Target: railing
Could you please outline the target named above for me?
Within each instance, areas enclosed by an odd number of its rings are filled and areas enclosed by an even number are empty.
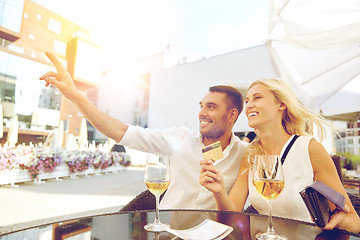
[[[342,179],[344,185],[354,186],[358,188],[359,192],[360,195],[360,178],[350,178],[344,177],[343,180]]]
[[[92,166],[87,169],[83,171],[79,171],[74,173],[70,173],[69,167],[64,163],[59,166],[51,173],[47,172],[40,172],[34,180],[29,173],[27,169],[18,169],[6,170],[0,171],[0,185],[9,185],[15,187],[17,187],[16,183],[33,182],[36,184],[44,183],[42,180],[50,179],[54,179],[59,180],[65,177],[76,178],[80,176],[97,175],[119,172],[127,170],[125,166],[119,164],[115,164],[104,169],[100,168],[96,169]]]

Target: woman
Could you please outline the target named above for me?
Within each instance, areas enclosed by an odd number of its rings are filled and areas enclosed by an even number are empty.
[[[291,218],[307,221],[312,221],[299,193],[304,187],[318,180],[326,184],[346,197],[345,211],[336,211],[331,217],[324,229],[342,228],[354,232],[360,232],[360,219],[353,207],[338,175],[332,159],[323,146],[312,136],[314,123],[323,137],[325,132],[323,125],[325,121],[320,117],[307,110],[297,99],[294,93],[287,84],[277,79],[265,79],[254,82],[249,88],[245,101],[245,113],[248,119],[248,125],[256,130],[257,136],[253,142],[249,144],[243,158],[238,177],[229,195],[226,192],[223,179],[221,173],[212,165],[212,161],[206,160],[201,161],[202,167],[200,177],[200,184],[212,191],[219,210],[242,211],[247,198],[259,213],[268,215],[268,207],[266,201],[262,199],[248,179],[248,173],[252,160],[252,156],[265,154],[270,155],[281,155],[294,135],[300,135],[290,150],[284,162],[285,188],[278,198],[272,201],[272,213],[276,216]],[[331,209],[335,210],[335,205],[330,203]]]

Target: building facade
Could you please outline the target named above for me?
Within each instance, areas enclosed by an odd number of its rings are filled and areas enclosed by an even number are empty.
[[[87,90],[98,87],[97,78],[96,67],[86,66],[94,72],[84,71],[84,66],[79,63],[81,59],[86,59],[88,54],[99,54],[100,48],[90,43],[90,31],[29,0],[1,0],[0,5],[0,101],[3,107],[4,127],[4,135],[0,143],[6,142],[6,134],[12,118],[17,114],[19,121],[19,143],[38,142],[43,141],[49,130],[59,127],[59,120],[70,121],[63,125],[68,126],[67,131],[78,135],[80,123],[82,116],[74,106],[60,94],[55,87],[44,87],[44,82],[38,80],[40,76],[50,70],[55,71],[52,65],[45,55],[46,50],[53,52],[64,62],[75,81],[76,86],[86,94]],[[95,103],[98,97],[94,94],[89,97]]]
[[[198,117],[199,109],[199,103],[208,91],[210,86],[223,84],[234,86],[244,94],[252,81],[276,75],[273,70],[264,45],[257,46],[191,62],[179,61],[177,65],[166,67],[166,56],[162,53],[140,59],[134,63],[134,70],[138,75],[125,74],[125,70],[130,68],[123,65],[107,69],[101,81],[98,104],[102,110],[128,124],[161,129],[184,126],[193,129],[198,129],[199,125]],[[233,130],[242,137],[248,132],[254,131],[248,126],[246,116],[242,112]],[[133,83],[142,87],[129,86]]]
[[[355,155],[360,155],[360,120],[358,120],[354,122],[349,122],[348,121],[346,130],[343,131],[334,137],[336,137],[335,143],[336,145],[336,152],[341,153],[347,153],[345,152]]]

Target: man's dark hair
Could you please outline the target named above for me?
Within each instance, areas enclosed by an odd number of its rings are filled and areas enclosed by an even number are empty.
[[[225,85],[216,85],[218,86],[213,86],[209,88],[209,92],[214,92],[223,93],[226,95],[227,101],[227,105],[228,109],[236,108],[238,110],[239,116],[243,109],[243,98],[240,92],[240,91],[233,87]]]

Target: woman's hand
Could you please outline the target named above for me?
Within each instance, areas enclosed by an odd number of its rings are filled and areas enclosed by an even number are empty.
[[[333,210],[329,220],[325,227],[322,229],[331,230],[336,227],[337,228],[341,228],[345,229],[343,225],[345,224],[342,224],[348,213],[349,215],[350,211],[350,207],[345,204],[344,210],[341,210],[337,208],[334,210]]]
[[[214,194],[218,194],[222,192],[226,192],[223,177],[219,170],[213,165],[213,161],[208,159],[207,159],[200,161],[201,167],[201,168],[199,180],[199,183],[210,191],[214,193]]]

